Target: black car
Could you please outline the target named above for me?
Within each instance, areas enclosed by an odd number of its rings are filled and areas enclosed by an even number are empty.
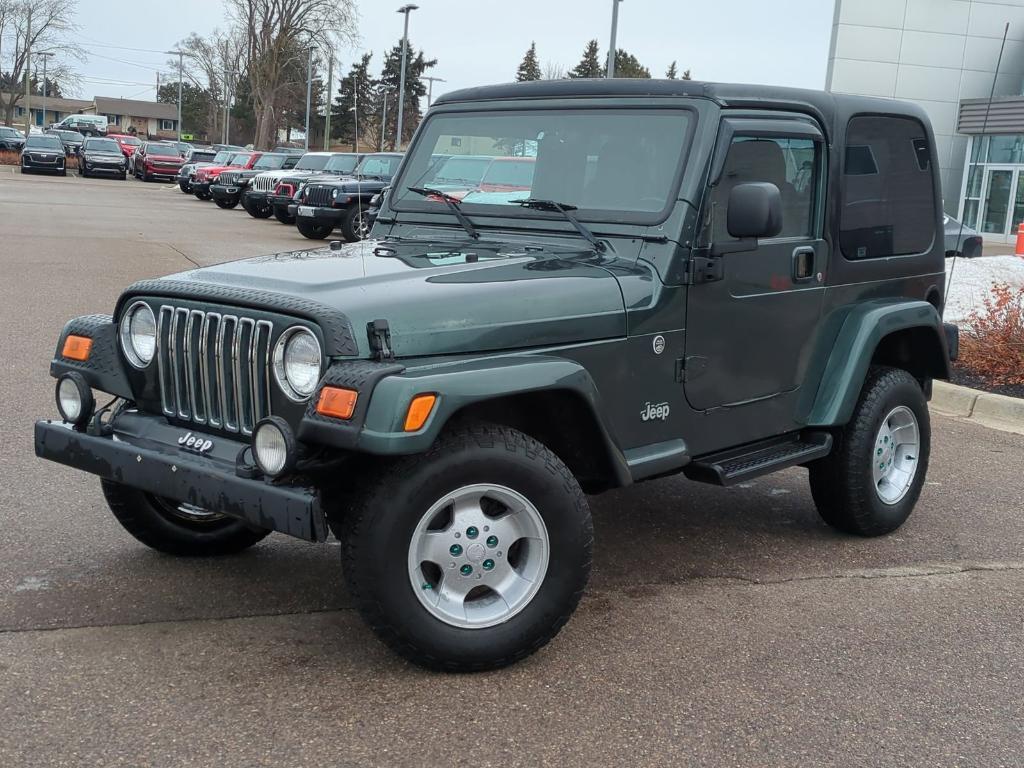
[[[365,238],[371,227],[367,215],[371,199],[387,187],[401,163],[403,155],[399,153],[377,153],[366,156],[359,164],[351,177],[310,181],[303,187],[296,204],[288,208],[296,217],[296,226],[301,234],[310,239],[326,239],[334,229],[340,227],[345,240],[351,242]]]
[[[82,178],[99,175],[114,175],[125,181],[127,175],[128,162],[116,140],[107,138],[89,138],[84,141],[79,158],[79,174]]]
[[[255,218],[268,218],[272,213],[280,223],[291,225],[295,223],[294,213],[289,213],[288,207],[295,202],[295,194],[303,183],[326,176],[337,177],[351,175],[365,155],[361,153],[333,153],[314,152],[303,155],[291,173],[274,178],[272,174],[262,176],[253,182],[253,191],[249,197],[243,197],[243,207]],[[259,191],[263,184],[267,184],[265,197],[261,200],[254,194]],[[264,205],[255,205],[260,201]]]
[[[285,152],[278,152],[263,154],[256,162],[251,169],[241,169],[222,172],[216,183],[210,185],[210,193],[218,207],[225,209],[235,208],[244,194],[248,194],[250,182],[257,176],[264,173],[284,170],[294,168],[302,155],[290,150]]]
[[[35,134],[29,136],[22,150],[20,159],[21,173],[26,173],[37,170],[55,172],[62,176],[66,176],[66,159],[64,147],[58,136],[46,134]]]
[[[25,143],[25,138],[23,133],[13,128],[6,126],[0,126],[0,150],[16,151],[20,152]]]
[[[64,147],[66,156],[71,157],[79,154],[83,143],[85,139],[84,135],[76,131],[60,129],[49,129],[44,133],[58,136]]]

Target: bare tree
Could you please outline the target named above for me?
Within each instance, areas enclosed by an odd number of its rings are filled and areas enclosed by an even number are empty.
[[[247,75],[251,89],[256,121],[255,146],[263,148],[271,146],[275,139],[274,132],[285,91],[294,86],[292,75],[296,60],[304,57],[311,46],[327,47],[332,44],[356,42],[356,0],[226,0],[235,27],[245,31],[245,54],[248,64]]]
[[[235,29],[225,32],[216,28],[209,36],[203,38],[194,33],[178,43],[177,48],[185,52],[185,79],[199,86],[205,84],[210,96],[206,125],[207,135],[214,136],[218,133],[222,110],[229,86],[234,83],[238,73],[245,71],[244,54],[247,48],[245,36]],[[178,59],[174,57],[168,60],[168,67],[177,75]]]
[[[0,104],[6,125],[12,124],[15,108],[24,97],[24,80],[27,73],[31,73],[34,62],[29,60],[29,53],[51,52],[58,55],[48,66],[47,80],[63,89],[72,90],[78,84],[71,61],[84,59],[84,51],[70,41],[70,36],[78,27],[74,24],[75,0],[0,0],[0,40],[7,40],[7,47],[0,50]],[[28,22],[31,13],[31,28]]]
[[[544,64],[542,76],[544,80],[553,80],[564,79],[566,76],[566,69],[562,64],[552,61],[548,61]]]

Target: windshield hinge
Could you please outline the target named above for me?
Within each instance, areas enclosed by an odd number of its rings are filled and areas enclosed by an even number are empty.
[[[391,344],[391,335],[388,321],[385,319],[377,319],[367,324],[367,331],[370,347],[374,358],[379,361],[395,359]]]
[[[724,274],[722,259],[694,255],[688,260],[685,275],[684,284],[700,284],[723,280]]]

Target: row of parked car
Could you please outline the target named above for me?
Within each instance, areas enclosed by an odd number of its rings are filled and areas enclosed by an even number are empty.
[[[321,240],[338,231],[343,239],[350,242],[365,238],[372,226],[379,204],[402,160],[402,153],[312,152],[278,151],[265,153],[248,150],[221,150],[208,159],[193,156],[190,162],[183,163],[177,179],[181,191],[202,200],[211,200],[221,208],[230,209],[240,206],[252,217],[262,219],[273,217],[283,224],[294,225],[305,238]],[[532,157],[503,157],[460,155],[435,155],[427,176],[434,197],[460,199],[471,192],[502,194],[527,191],[531,188],[534,162]]]

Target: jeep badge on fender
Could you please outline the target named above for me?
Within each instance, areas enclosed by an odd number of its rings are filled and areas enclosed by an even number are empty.
[[[108,314],[73,318],[59,335],[51,367],[60,417],[36,422],[36,454],[98,475],[113,514],[141,543],[169,554],[216,556],[244,551],[275,530],[314,543],[338,537],[349,595],[381,640],[414,663],[444,671],[480,671],[515,663],[550,642],[572,614],[588,580],[593,532],[587,496],[674,474],[725,486],[791,467],[805,468],[814,504],[827,525],[866,538],[896,531],[912,513],[928,471],[931,430],[926,401],[934,379],[948,378],[957,330],[942,321],[945,278],[937,147],[925,112],[900,101],[771,87],[624,79],[568,79],[479,87],[447,94],[434,101],[406,153],[347,157],[355,176],[313,180],[254,176],[242,194],[253,215],[296,217],[306,237],[325,238],[338,226],[348,244],[234,261],[130,285]],[[225,177],[224,205],[232,204],[248,174]],[[97,412],[93,390],[116,398]],[[208,194],[209,181],[199,168],[195,191]]]

